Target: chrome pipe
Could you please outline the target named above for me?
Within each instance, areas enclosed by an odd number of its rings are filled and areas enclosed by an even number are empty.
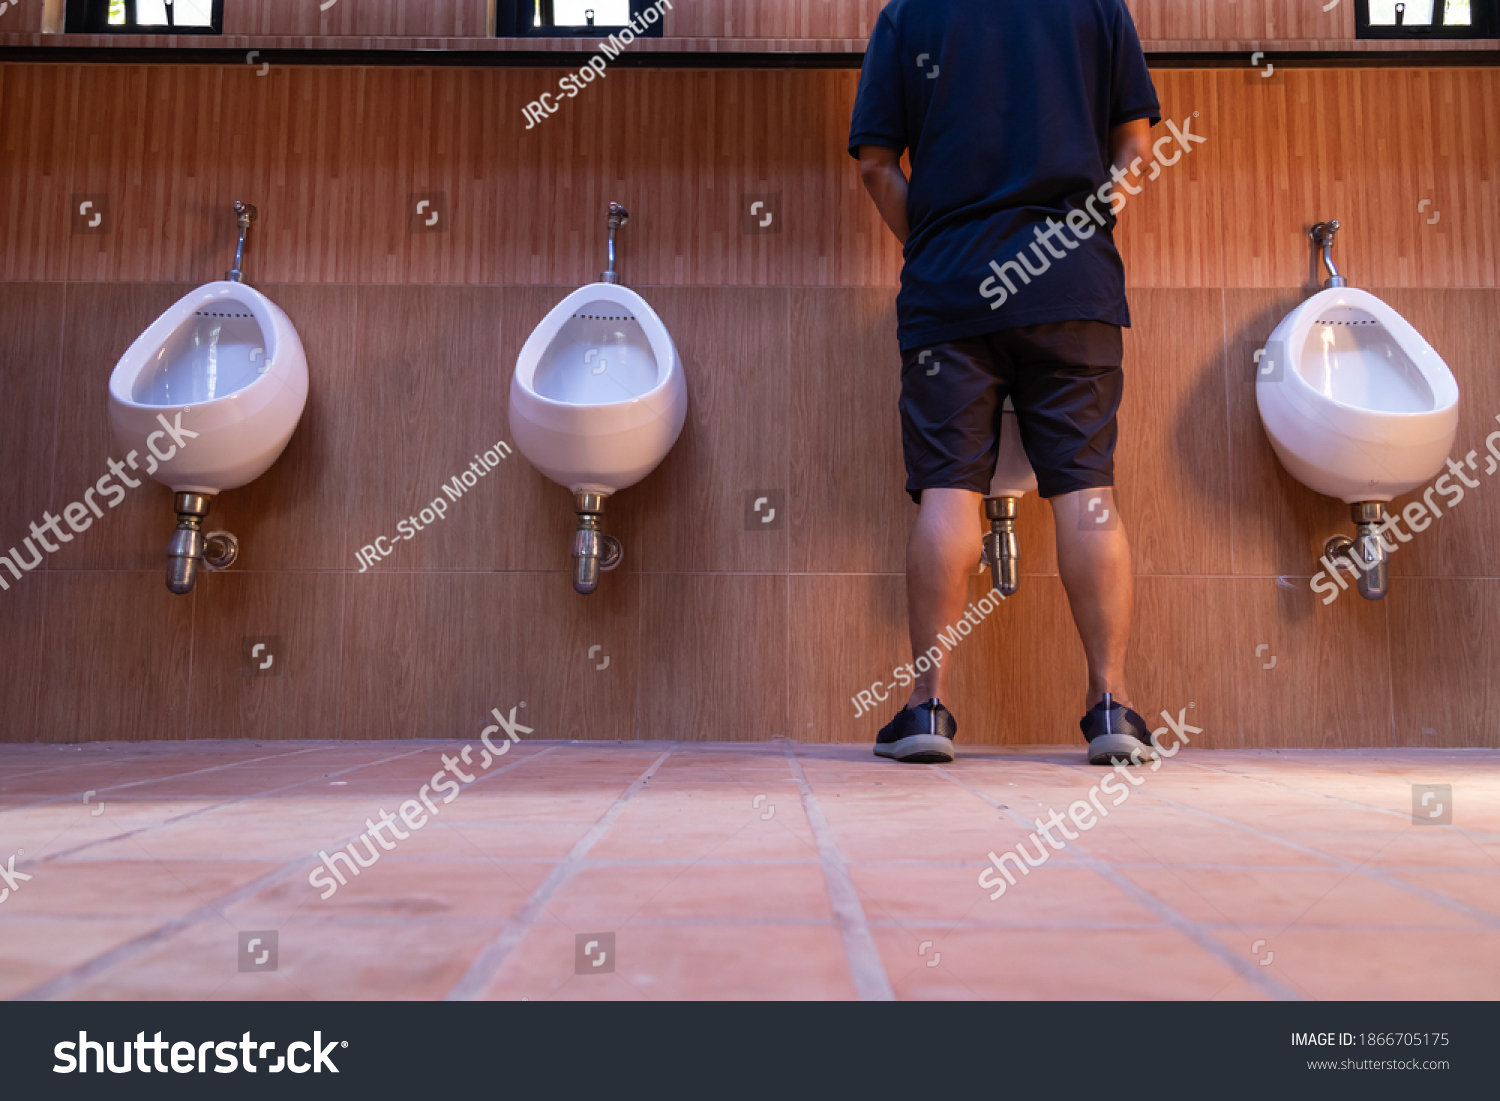
[[[575,493],[575,508],[579,525],[574,536],[571,553],[574,563],[574,588],[580,595],[589,595],[596,591],[601,572],[615,569],[623,559],[623,546],[617,538],[602,532],[602,516],[606,495],[582,491]]]
[[[1381,534],[1387,516],[1384,502],[1361,502],[1351,505],[1351,514],[1357,530],[1355,539],[1341,534],[1330,537],[1324,544],[1325,565],[1330,564],[1339,571],[1353,575],[1356,589],[1363,599],[1374,601],[1382,600],[1389,592],[1389,556],[1393,548]]]
[[[183,492],[176,495],[175,506],[178,517],[178,524],[169,541],[166,579],[169,590],[178,595],[185,595],[193,589],[202,562],[205,542],[200,526],[210,510],[212,499],[209,495]]]
[[[1359,567],[1356,583],[1357,590],[1364,599],[1374,601],[1382,600],[1389,592],[1389,577],[1388,573],[1389,551],[1379,531],[1386,522],[1385,504],[1381,502],[1362,502],[1351,505],[1351,512],[1358,532],[1349,555]]]
[[[608,236],[607,245],[607,270],[601,274],[600,279],[603,283],[620,284],[620,279],[616,269],[616,233],[629,222],[629,212],[621,205],[612,201],[609,205],[609,213],[607,219]]]
[[[1332,257],[1335,235],[1341,226],[1337,219],[1315,224],[1310,231],[1310,235],[1316,247],[1321,248],[1323,262],[1329,274],[1329,278],[1324,285],[1327,289],[1347,287],[1347,281],[1339,272],[1334,263]]]
[[[251,222],[255,221],[259,214],[255,207],[237,199],[234,204],[234,209],[237,216],[238,240],[232,269],[225,274],[228,281],[243,282],[242,263],[247,234]]]
[[[1005,598],[1012,595],[1019,589],[1019,543],[1016,527],[1019,499],[1012,497],[984,498],[985,515],[990,522],[990,532],[984,537],[984,559],[990,565],[993,585]]]

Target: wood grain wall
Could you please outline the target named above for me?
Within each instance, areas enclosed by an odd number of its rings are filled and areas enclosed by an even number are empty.
[[[0,279],[191,280],[222,267],[234,244],[231,201],[245,197],[260,206],[246,269],[271,282],[577,284],[598,272],[604,245],[603,208],[616,199],[633,211],[620,243],[629,279],[640,284],[892,286],[899,276],[899,251],[870,206],[844,147],[856,73],[622,70],[528,131],[522,107],[556,82],[555,71],[274,67],[263,77],[244,67],[8,65],[1,70]],[[1323,217],[1343,220],[1338,255],[1364,285],[1497,286],[1500,230],[1500,70],[1288,69],[1269,81],[1238,71],[1162,70],[1155,75],[1165,115],[1210,139],[1157,180],[1125,219],[1121,238],[1135,286],[1264,287],[1311,285],[1305,227]],[[75,235],[68,200],[74,194],[108,194],[114,227],[108,235]],[[412,195],[445,195],[447,233],[411,233]],[[742,197],[777,196],[777,233],[743,233]]]
[[[309,46],[349,48],[577,49],[576,40],[497,41],[489,38],[489,0],[338,0],[327,10],[312,0],[231,0],[225,5],[224,38],[133,36],[126,40],[77,35],[66,37],[73,43],[102,46],[167,44],[187,47],[252,41],[263,48]],[[1255,49],[1264,46],[1311,51],[1494,48],[1493,41],[1356,41],[1354,1],[1344,0],[1328,10],[1312,0],[1126,0],[1143,41],[1151,51]],[[645,40],[636,49],[721,51],[773,49],[779,51],[860,52],[885,4],[882,0],[676,0],[663,20],[664,40]],[[57,45],[57,36],[39,36],[46,23],[41,0],[29,0],[0,15],[0,40],[15,44]]]
[[[487,35],[490,0],[339,0],[324,10],[324,4],[299,0],[230,0],[225,4],[223,30],[226,35],[301,35],[379,37],[482,37]]]
[[[528,133],[519,109],[558,75],[540,70],[421,70],[2,65],[0,79],[0,459],[15,491],[0,497],[0,553],[98,478],[113,450],[102,394],[118,355],[177,296],[228,267],[235,197],[258,204],[246,275],[289,312],[308,350],[314,388],[298,435],[268,475],[217,500],[211,522],[241,536],[241,563],[177,599],[161,583],[171,495],[153,483],[1,594],[0,738],[10,741],[208,737],[473,737],[490,708],[525,700],[537,737],[870,740],[880,719],[854,717],[849,698],[903,661],[903,547],[914,510],[901,491],[893,296],[900,254],[872,211],[844,145],[854,73],[619,71]],[[1482,447],[1500,407],[1491,336],[1500,307],[1497,265],[1500,74],[1486,69],[1369,70],[1158,72],[1165,114],[1210,137],[1125,210],[1121,238],[1132,288],[1119,489],[1140,575],[1132,679],[1145,707],[1194,710],[1209,745],[1494,745],[1497,574],[1490,557],[1500,494],[1486,486],[1396,556],[1388,601],[1319,603],[1306,584],[1325,536],[1349,528],[1344,508],[1294,484],[1269,451],[1255,411],[1252,352],[1314,283],[1304,231],[1311,220],[1340,217],[1339,256],[1351,280],[1391,300],[1445,355],[1466,395],[1458,451]],[[607,200],[630,207],[620,266],[671,328],[685,361],[692,404],[682,438],[657,473],[609,503],[608,527],[627,543],[627,562],[587,601],[570,592],[568,495],[514,456],[401,557],[360,575],[353,552],[431,498],[477,449],[507,437],[507,379],[522,342],[557,299],[600,270]],[[1074,736],[1083,665],[1056,572],[1047,506],[1031,498],[1022,506],[1023,589],[952,657],[964,740],[993,743],[1066,742]],[[241,641],[280,635],[282,676],[241,677]],[[411,196],[444,193],[447,233],[411,233]],[[747,531],[745,496],[784,493],[785,525]],[[74,233],[76,195],[108,197],[110,233]],[[779,233],[745,233],[746,196],[776,196]]]

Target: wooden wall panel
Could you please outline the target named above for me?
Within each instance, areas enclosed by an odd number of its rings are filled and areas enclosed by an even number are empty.
[[[0,316],[12,318],[4,373],[22,372],[26,421],[3,441],[16,477],[46,491],[11,504],[7,532],[78,495],[112,452],[102,386],[124,346],[186,287],[222,275],[233,249],[232,199],[257,203],[246,274],[290,309],[314,357],[311,418],[272,474],[216,504],[216,516],[247,541],[232,612],[294,609],[316,589],[318,626],[299,643],[336,648],[308,670],[339,693],[342,736],[462,735],[474,711],[531,695],[576,737],[865,739],[871,732],[843,713],[871,661],[877,674],[903,657],[899,601],[909,503],[902,494],[895,389],[894,314],[901,252],[869,203],[845,146],[854,72],[618,70],[528,131],[520,109],[561,76],[557,69],[363,69],[1,65],[0,72]],[[1500,404],[1483,359],[1496,275],[1497,76],[1493,70],[1280,70],[1267,82],[1243,72],[1168,70],[1156,74],[1165,114],[1210,137],[1125,211],[1121,233],[1135,315],[1120,458],[1121,493],[1141,572],[1133,687],[1147,708],[1210,707],[1214,744],[1349,745],[1409,742],[1495,745],[1475,665],[1454,656],[1443,709],[1413,676],[1385,673],[1384,642],[1481,627],[1460,605],[1486,593],[1491,505],[1479,500],[1397,561],[1391,606],[1310,604],[1306,585],[1324,536],[1348,528],[1346,508],[1295,485],[1269,452],[1256,410],[1250,352],[1318,280],[1304,228],[1318,217],[1345,221],[1337,256],[1355,285],[1375,286],[1450,358],[1465,393],[1460,449],[1481,445]],[[662,470],[612,503],[608,528],[626,541],[627,563],[584,602],[568,586],[569,499],[516,455],[494,500],[470,501],[381,577],[314,578],[307,570],[353,573],[352,550],[432,491],[483,425],[508,438],[505,387],[523,339],[566,290],[598,277],[611,198],[633,212],[619,242],[622,276],[658,306],[687,358],[694,422]],[[297,691],[244,692],[217,672],[196,718],[181,716],[183,644],[223,652],[247,626],[183,615],[222,585],[178,601],[161,585],[169,492],[151,484],[29,578],[0,662],[37,683],[0,737],[329,736],[327,709],[295,726]],[[1023,506],[1024,587],[956,668],[953,693],[973,742],[1069,741],[1082,665],[1055,570],[1047,505],[1031,498]],[[751,544],[733,497],[744,488],[787,488],[787,529]],[[114,233],[75,236],[67,205],[87,188],[109,194]],[[445,232],[412,232],[413,196],[442,194]],[[746,199],[774,197],[778,233],[748,232]],[[829,12],[812,1],[763,17],[821,19]],[[1323,660],[1351,644],[1362,655],[1345,674]],[[1274,673],[1248,657],[1264,641],[1283,656]],[[595,642],[608,647],[608,672],[582,657]],[[1415,206],[1430,194],[1442,218],[1430,227]]]
[[[0,284],[0,391],[5,395],[0,410],[0,472],[26,471],[28,476],[11,479],[7,492],[0,496],[0,555],[11,556],[10,548],[26,536],[29,522],[40,517],[44,508],[54,507],[51,491],[51,472],[55,457],[56,425],[66,288],[60,283],[10,284]],[[4,566],[0,566],[0,580],[15,587],[27,580],[17,581]]]
[[[1239,695],[1239,719],[1246,747],[1261,747],[1293,744],[1308,748],[1349,748],[1391,745],[1391,667],[1389,601],[1374,605],[1349,594],[1327,607],[1302,579],[1246,578],[1235,582],[1237,618],[1235,653]]]
[[[1500,662],[1500,583],[1492,577],[1484,579],[1403,579],[1386,600],[1391,621],[1390,657],[1395,685],[1394,716],[1395,744],[1411,746],[1495,746],[1497,741],[1495,714],[1500,701],[1500,684],[1493,673]]]
[[[166,600],[163,569],[129,573],[52,571],[46,577],[45,614],[42,637],[42,663],[46,673],[39,686],[36,741],[46,742],[183,740],[187,735],[194,595]]]
[[[1141,38],[1148,40],[1192,40],[1196,41],[1306,39],[1318,40],[1355,39],[1354,3],[1350,0],[1338,4],[1330,11],[1323,11],[1324,5],[1300,0],[1126,0]]]
[[[315,0],[231,0],[225,6],[223,33],[227,35],[304,35],[449,37],[484,36],[488,33],[488,0],[338,0],[325,11]]]
[[[43,28],[43,0],[11,0],[0,13],[0,33],[40,32]]]
[[[811,288],[792,292],[790,323],[792,358],[789,523],[791,530],[791,570],[795,573],[905,573],[905,543],[917,511],[906,492],[899,408],[902,361],[897,342],[894,288]]]
[[[753,491],[782,490],[786,502],[795,429],[787,414],[795,360],[787,337],[788,292],[783,288],[661,288],[642,291],[671,333],[683,363],[690,401],[682,434],[655,474],[611,503],[607,512],[628,512],[636,533],[631,557],[638,569],[651,572],[786,572],[792,522],[783,503],[780,522],[761,529],[747,523],[745,498]]]
[[[508,458],[479,478],[442,519],[402,542],[396,525],[443,495],[439,488],[467,469],[477,456],[511,434],[502,414],[501,394],[510,377],[498,360],[502,291],[493,287],[368,287],[360,290],[354,352],[356,366],[342,395],[346,422],[340,435],[352,460],[346,513],[329,521],[348,525],[349,541],[344,568],[356,568],[353,552],[384,535],[396,550],[375,568],[382,573],[394,570],[494,570],[497,565],[497,547],[489,535],[507,520],[510,481],[520,463]]]
[[[286,571],[205,573],[197,586],[193,641],[193,690],[188,701],[191,737],[282,739],[290,737],[337,738],[339,734],[343,616],[348,578],[342,574]],[[244,638],[279,638],[274,645],[272,675],[245,676]]]
[[[82,66],[70,126],[76,128],[74,163],[69,191],[74,195],[106,195],[112,227],[106,234],[72,233],[69,239],[68,279],[139,281],[218,278],[231,264],[232,254],[215,247],[217,240],[232,239],[234,219],[227,204],[216,204],[222,80],[228,70],[219,67],[133,66]]]
[[[326,11],[314,0],[233,0],[226,6],[224,36],[238,48],[411,50],[446,49],[575,51],[577,38],[523,39],[489,37],[488,0],[332,0]],[[1460,51],[1495,48],[1494,40],[1462,39],[1357,40],[1353,0],[1327,8],[1317,0],[1127,0],[1144,44],[1149,51],[1252,51],[1259,48],[1379,53],[1391,50]],[[633,48],[640,51],[860,53],[886,0],[678,0],[665,14],[665,37],[644,40]],[[13,1],[0,17],[0,34],[10,45],[100,48],[198,48],[206,41],[199,35],[45,35],[43,25],[61,27],[61,0],[44,0],[59,13],[44,19],[41,0]]]
[[[786,174],[783,179],[789,201],[786,212],[789,278],[796,284],[815,286],[899,286],[903,248],[885,224],[865,190],[855,161],[847,151],[850,123],[858,82],[857,72],[828,72],[801,87],[787,87],[796,109],[796,127],[776,137],[777,146],[786,149]]]
[[[1355,285],[1417,287],[1500,287],[1500,69],[1457,69],[1361,70],[1357,87],[1360,100],[1378,111],[1361,133],[1361,168],[1371,221],[1344,234],[1365,238],[1368,267],[1345,273]]]
[[[710,741],[763,741],[788,734],[788,685],[789,579],[786,574],[641,574],[637,736],[644,739],[675,738]]]
[[[670,36],[725,39],[748,38],[798,39],[868,38],[887,0],[675,0],[672,9],[666,13],[665,33]]]
[[[1227,572],[1228,551],[1204,518],[1219,510],[1230,486],[1222,349],[1222,297],[1218,289],[1176,290],[1141,289],[1130,295],[1133,326],[1125,335],[1125,395],[1119,416],[1120,434],[1116,465],[1120,502],[1137,572],[1144,575],[1213,575]]]
[[[856,80],[854,72],[621,70],[528,130],[521,108],[557,83],[558,70],[346,69],[275,66],[263,77],[252,68],[11,65],[0,70],[0,138],[8,154],[0,171],[0,267],[7,278],[174,280],[208,278],[225,270],[234,242],[232,199],[245,197],[262,211],[250,237],[246,271],[265,282],[576,284],[595,277],[604,264],[604,208],[615,199],[633,212],[618,245],[627,282],[681,285],[895,286],[901,250],[880,220],[844,147]],[[1337,216],[1345,227],[1336,254],[1356,284],[1494,287],[1500,279],[1500,75],[1491,69],[1412,70],[1289,70],[1266,82],[1229,71],[1162,70],[1155,74],[1165,114],[1210,139],[1163,173],[1124,213],[1119,238],[1131,286],[1313,287],[1319,280],[1305,233],[1313,221]],[[114,227],[107,235],[76,234],[69,207],[73,193],[108,195]],[[442,195],[444,232],[414,232],[412,206],[427,195]],[[762,197],[776,216],[774,232],[749,232],[746,207]]]
[[[69,188],[73,169],[78,87],[82,77],[81,69],[72,66],[0,65],[0,278],[7,280],[65,279],[72,225]]]
[[[1371,214],[1366,195],[1367,162],[1364,147],[1365,128],[1384,125],[1381,106],[1361,99],[1361,72],[1354,70],[1286,70],[1283,78],[1249,83],[1244,73],[1223,71],[1216,75],[1220,88],[1222,193],[1224,213],[1225,285],[1232,287],[1314,287],[1323,279],[1313,267],[1308,230],[1315,222],[1337,218],[1346,227],[1367,227]],[[1371,242],[1366,233],[1345,231],[1336,242],[1336,262],[1354,272],[1370,270]]]
[[[252,280],[267,282],[357,282],[389,280],[400,267],[393,261],[371,270],[358,263],[372,236],[385,240],[396,211],[382,212],[364,198],[365,173],[375,171],[374,155],[389,136],[383,119],[373,123],[368,117],[364,89],[374,70],[274,67],[264,78],[238,67],[224,74],[225,106],[217,153],[225,165],[222,187],[216,191],[216,205],[222,206],[238,198],[254,203],[261,213],[251,232],[246,268]],[[221,238],[232,244],[232,219]]]
[[[343,636],[341,730],[344,739],[438,738],[477,741],[493,707],[508,715],[515,706],[517,721],[532,728],[536,739],[629,739],[636,729],[636,689],[641,655],[637,578],[616,573],[587,601],[576,596],[566,574],[492,573],[402,573],[368,574],[347,579]],[[601,671],[598,651],[591,662],[589,648],[599,644],[610,661]],[[695,738],[685,723],[681,737]],[[662,707],[672,701],[659,695]]]
[[[1156,180],[1150,180],[1150,161],[1141,167],[1146,180],[1135,185],[1143,189],[1121,213],[1116,239],[1126,266],[1127,280],[1133,286],[1215,287],[1224,285],[1224,217],[1220,192],[1228,131],[1220,107],[1216,75],[1206,71],[1164,70],[1153,74],[1164,120],[1152,132],[1164,158],[1179,157],[1171,166],[1162,166]],[[1167,126],[1168,120],[1205,141],[1197,144],[1188,139],[1192,152],[1184,152]]]

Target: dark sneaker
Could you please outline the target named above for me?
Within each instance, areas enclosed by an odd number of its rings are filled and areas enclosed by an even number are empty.
[[[1080,722],[1081,729],[1089,744],[1089,764],[1107,766],[1117,764],[1137,765],[1157,760],[1158,755],[1151,742],[1151,736],[1142,717],[1136,712],[1113,701],[1111,694],[1106,693],[1099,704],[1090,710]]]
[[[879,733],[874,749],[875,755],[909,763],[947,763],[954,759],[953,742],[957,732],[957,721],[938,699],[934,698],[913,710],[904,707]]]

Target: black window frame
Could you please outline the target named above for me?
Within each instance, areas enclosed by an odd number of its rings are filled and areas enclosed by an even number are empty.
[[[1374,26],[1370,24],[1369,0],[1355,0],[1356,16],[1356,38],[1362,40],[1385,39],[1460,39],[1500,37],[1500,0],[1471,0],[1472,25],[1467,26],[1446,26],[1443,22],[1447,0],[1434,0],[1434,24],[1426,26]]]
[[[126,23],[118,25],[108,23],[110,0],[66,0],[64,30],[69,33],[117,34],[223,35],[223,0],[212,0],[210,26],[178,26],[174,24],[140,24],[135,20],[136,0],[125,0]],[[172,18],[172,5],[168,3],[168,19]]]
[[[533,25],[536,7],[534,0],[496,0],[496,36],[515,38],[533,37],[546,38],[606,38],[625,29],[625,25],[582,27],[555,24]],[[638,18],[644,11],[656,5],[656,0],[629,0],[629,8],[632,18],[637,20],[637,26],[645,26],[645,21]],[[636,33],[637,37],[662,37],[665,20],[664,16],[652,25]],[[543,17],[547,18],[553,7],[553,0],[542,0]]]

